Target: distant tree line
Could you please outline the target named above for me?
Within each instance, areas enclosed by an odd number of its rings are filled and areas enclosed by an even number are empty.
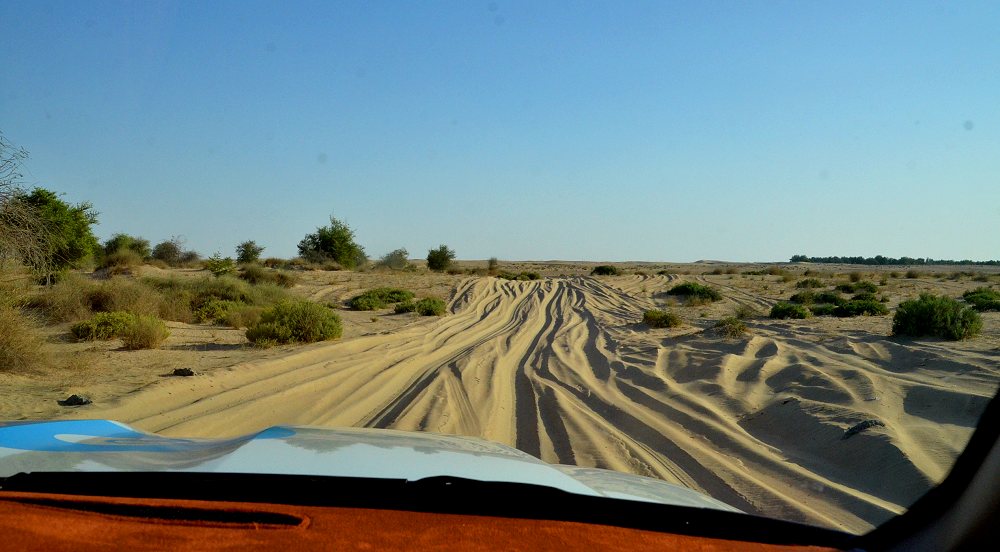
[[[849,257],[836,256],[822,257],[809,257],[805,255],[793,255],[789,262],[798,262],[842,264],[877,265],[969,265],[992,266],[1000,265],[1000,260],[975,261],[971,260],[937,260],[930,258],[914,258],[906,257],[894,258],[881,255],[870,257],[853,256]]]

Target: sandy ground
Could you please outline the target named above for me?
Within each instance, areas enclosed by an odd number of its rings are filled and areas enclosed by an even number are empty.
[[[169,436],[212,437],[241,434],[278,424],[372,427],[471,435],[511,445],[549,462],[603,468],[661,478],[699,490],[745,511],[861,532],[900,512],[945,475],[970,436],[980,413],[1000,382],[1000,313],[984,313],[984,335],[964,342],[888,338],[892,317],[816,318],[793,321],[751,320],[746,337],[726,340],[710,327],[741,304],[765,313],[775,301],[793,294],[795,287],[776,276],[706,275],[715,264],[671,265],[671,270],[687,274],[654,275],[664,265],[632,266],[647,275],[590,278],[588,263],[526,264],[502,268],[539,270],[548,277],[536,282],[510,282],[493,278],[421,274],[309,273],[294,293],[334,305],[370,286],[394,285],[450,299],[449,315],[439,318],[344,311],[345,338],[332,342],[262,351],[245,347],[242,332],[211,326],[171,324],[172,336],[160,351],[125,352],[113,343],[57,345],[86,359],[70,381],[65,374],[4,374],[0,417],[30,419],[61,417],[110,418]],[[894,305],[925,290],[956,296],[983,283],[945,277],[941,274],[919,279],[888,278],[880,290]],[[720,288],[726,299],[703,307],[678,304],[663,292],[680,281],[700,281]],[[676,329],[651,330],[638,323],[644,309],[670,305],[686,322]],[[54,404],[70,392],[86,392],[96,403],[69,411]],[[883,424],[845,438],[846,430],[869,419]],[[173,367],[195,368],[196,378],[164,377]],[[820,266],[831,274],[840,267]]]

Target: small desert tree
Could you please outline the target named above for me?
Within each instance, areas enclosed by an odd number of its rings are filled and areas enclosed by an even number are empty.
[[[42,266],[48,258],[45,247],[47,230],[33,210],[20,200],[24,194],[21,184],[21,164],[28,154],[23,148],[14,147],[0,132],[0,266],[6,261],[20,262],[30,266]]]
[[[442,244],[436,249],[429,250],[427,257],[427,265],[429,269],[436,271],[444,271],[448,269],[456,255],[454,250],[448,248],[446,245]]]
[[[400,248],[398,249],[386,254],[379,259],[377,266],[398,270],[406,269],[409,265],[409,252],[404,248]]]
[[[179,265],[183,251],[183,242],[181,238],[174,236],[170,240],[166,240],[157,244],[153,249],[151,254],[153,258],[161,261],[171,266]]]
[[[240,243],[236,248],[237,258],[237,263],[244,264],[249,264],[258,262],[262,253],[265,248],[256,244],[253,240]]]
[[[144,260],[151,257],[151,251],[149,241],[143,238],[122,233],[115,234],[104,243],[103,250],[105,255],[110,255],[122,251],[130,251],[134,253]]]
[[[90,227],[97,222],[97,214],[90,203],[85,202],[74,205],[62,201],[54,192],[41,188],[36,188],[29,194],[21,194],[15,200],[28,207],[46,229],[44,253],[30,264],[45,279],[51,282],[52,277],[58,272],[77,266],[100,250],[100,246]]]
[[[299,255],[310,261],[315,262],[335,261],[343,267],[349,269],[353,269],[364,265],[367,261],[363,247],[356,243],[354,231],[345,223],[331,216],[329,226],[319,227],[314,233],[308,234],[298,244]]]

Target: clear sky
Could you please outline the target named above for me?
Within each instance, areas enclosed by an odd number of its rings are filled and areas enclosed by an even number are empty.
[[[1000,259],[1000,2],[667,2],[458,1],[454,2],[57,2],[1,0],[0,132],[29,151],[25,183],[63,192],[67,201],[91,201],[100,213],[99,238],[126,231],[157,242],[181,234],[197,252],[232,254],[236,243],[251,238],[266,247],[265,256],[293,257],[299,240],[334,215],[348,223],[373,258],[401,246],[417,258],[442,242],[457,250],[459,258],[618,260],[787,260],[792,254]]]

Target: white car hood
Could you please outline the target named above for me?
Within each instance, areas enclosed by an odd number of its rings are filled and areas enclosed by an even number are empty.
[[[121,423],[104,420],[0,423],[0,478],[26,472],[183,471],[205,473],[243,473],[354,477],[416,481],[427,477],[446,476],[489,482],[506,482],[539,485],[577,494],[739,512],[734,508],[696,491],[654,479],[600,469],[552,465],[515,449],[476,438],[389,430],[346,428],[342,429],[278,426],[237,438],[217,440],[177,439],[141,432]]]

